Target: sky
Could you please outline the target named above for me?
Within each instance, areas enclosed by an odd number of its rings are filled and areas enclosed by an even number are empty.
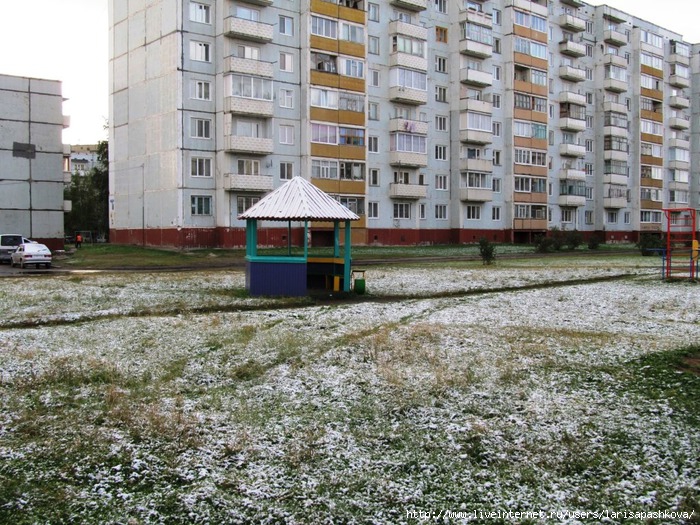
[[[6,4],[0,21],[0,74],[14,75],[62,81],[63,96],[67,99],[63,107],[64,115],[70,116],[71,126],[63,131],[63,143],[68,144],[92,144],[107,139],[108,101],[108,29],[107,0],[23,0],[12,2],[5,0]],[[681,34],[688,43],[700,43],[700,2],[696,0],[587,0],[590,5],[606,4]]]

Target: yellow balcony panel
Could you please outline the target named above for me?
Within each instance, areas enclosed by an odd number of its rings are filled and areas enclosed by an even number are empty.
[[[405,184],[391,183],[389,194],[390,198],[407,199],[419,199],[427,197],[427,186],[414,184]]]
[[[492,189],[480,188],[471,188],[461,187],[460,190],[460,200],[464,202],[487,202],[493,200],[493,193]]]
[[[547,219],[513,219],[513,229],[516,230],[542,230],[542,231],[547,229]]]
[[[224,34],[229,37],[251,41],[267,43],[272,42],[274,34],[274,27],[273,25],[245,19],[236,17],[227,17],[224,21]]]
[[[361,195],[365,195],[365,181],[357,181],[334,179],[313,178],[312,183],[318,188],[327,193],[336,194]]]
[[[358,78],[340,75],[339,74],[338,84],[338,88],[363,93],[365,92],[365,80],[362,78]]]
[[[227,135],[225,138],[225,142],[224,147],[226,151],[231,152],[242,153],[256,155],[265,155],[272,154],[274,150],[273,140],[268,138],[251,137],[231,135]]]
[[[270,175],[254,175],[248,174],[226,173],[224,176],[224,189],[230,191],[242,191],[265,192],[270,192],[273,188],[273,177]]]

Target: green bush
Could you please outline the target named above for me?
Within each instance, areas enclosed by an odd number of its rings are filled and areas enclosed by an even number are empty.
[[[595,250],[599,249],[600,245],[602,242],[601,238],[598,235],[594,235],[589,238],[588,243],[588,249],[591,250]]]
[[[492,264],[495,260],[495,248],[494,244],[489,241],[485,238],[481,238],[479,241],[479,252],[482,259],[483,264],[488,265]]]
[[[535,251],[538,253],[547,253],[551,252],[554,248],[554,242],[553,238],[546,235],[540,235],[535,238]]]
[[[664,243],[661,235],[654,233],[643,233],[636,245],[643,256],[658,255],[661,253],[657,250],[664,248]]]
[[[576,250],[583,242],[583,237],[582,233],[576,230],[571,230],[566,232],[565,233],[565,243],[569,250]]]

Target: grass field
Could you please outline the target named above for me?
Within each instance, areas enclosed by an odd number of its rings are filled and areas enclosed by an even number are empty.
[[[0,279],[0,523],[601,523],[600,516],[572,517],[574,512],[608,512],[608,523],[700,523],[700,383],[695,360],[700,350],[700,297],[696,283],[659,281],[654,259],[629,254],[596,258],[562,257],[500,261],[489,267],[473,262],[372,268],[367,271],[368,295],[351,301],[247,298],[241,270],[94,273]],[[484,519],[478,513],[499,511],[561,513]],[[648,517],[654,512],[684,512],[687,518]]]

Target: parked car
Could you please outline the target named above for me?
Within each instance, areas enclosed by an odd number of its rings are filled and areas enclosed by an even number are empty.
[[[23,243],[17,247],[16,251],[11,254],[11,264],[13,267],[18,265],[22,268],[28,265],[35,265],[37,268],[41,265],[45,265],[46,268],[50,268],[52,264],[52,253],[46,245],[37,243]]]
[[[17,248],[20,244],[27,243],[34,243],[29,239],[25,238],[21,235],[17,234],[0,234],[0,263],[10,263],[11,259],[11,255]]]

